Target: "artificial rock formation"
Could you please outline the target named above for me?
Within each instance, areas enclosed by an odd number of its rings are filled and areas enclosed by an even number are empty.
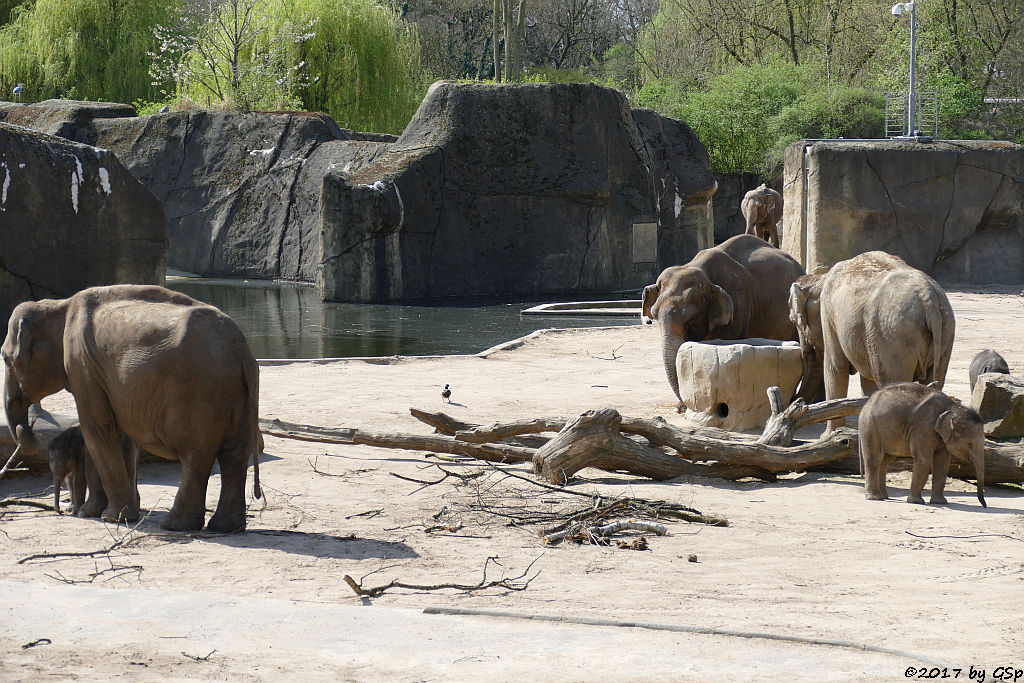
[[[158,202],[120,163],[111,152],[18,127],[0,123],[0,322],[5,330],[13,306],[30,299],[66,297],[85,287],[121,283],[163,283],[166,264],[167,239],[163,212]]]
[[[96,145],[98,136],[93,124],[94,120],[128,117],[135,117],[137,113],[134,107],[125,104],[52,99],[36,103],[24,104],[0,102],[0,122],[16,125],[89,145]]]
[[[972,395],[971,404],[978,412],[985,424],[985,435],[995,438],[1017,438],[1024,437],[1024,382],[1012,376],[1000,373],[986,373],[979,376]]]
[[[359,301],[484,294],[586,293],[639,287],[654,280],[663,267],[688,261],[697,251],[712,244],[711,197],[716,187],[704,148],[685,124],[644,110],[631,111],[620,92],[590,84],[483,85],[440,82],[433,85],[403,135],[371,164],[353,170],[333,169],[323,178],[323,257],[318,282],[325,299]]]
[[[786,149],[784,180],[784,232],[781,245],[810,272],[870,250],[882,250],[898,255],[909,264],[935,277],[940,283],[1024,283],[1024,147],[1006,142],[982,141],[848,141],[795,142]]]
[[[732,340],[713,340],[683,343],[677,352],[676,367],[681,401],[686,408],[688,419],[698,424],[736,431],[762,429],[772,413],[767,393],[768,387],[778,387],[785,406],[794,395],[802,373],[802,358],[799,343],[762,339]]]
[[[100,144],[113,150],[129,169],[164,204],[170,237],[169,266],[204,275],[315,281],[320,252],[320,196],[323,176],[331,167],[350,168],[375,157],[393,137],[362,134],[340,129],[332,119],[322,114],[293,113],[218,112],[197,110],[140,117],[98,120],[93,123]]]

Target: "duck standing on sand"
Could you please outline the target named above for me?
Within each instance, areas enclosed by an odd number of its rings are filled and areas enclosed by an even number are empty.
[[[448,384],[446,384],[441,392],[441,395],[444,402],[450,402],[451,391]]]

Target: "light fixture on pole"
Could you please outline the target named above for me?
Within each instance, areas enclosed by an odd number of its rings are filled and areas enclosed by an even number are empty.
[[[892,16],[899,17],[909,9],[911,17],[909,89],[908,102],[908,117],[905,137],[916,137],[920,135],[917,124],[917,117],[918,113],[916,104],[915,79],[916,45],[916,2],[912,0],[908,2],[901,2],[892,6],[891,10]]]

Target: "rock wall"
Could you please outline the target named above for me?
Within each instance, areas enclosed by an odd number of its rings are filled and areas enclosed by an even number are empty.
[[[325,175],[323,190],[322,262],[318,282],[325,300],[366,301],[485,294],[581,293],[638,288],[653,281],[665,266],[688,261],[697,251],[712,244],[711,198],[716,187],[704,148],[685,124],[643,110],[632,112],[620,92],[590,84],[481,85],[441,82],[434,84],[401,137],[370,164],[347,172],[336,167]]]
[[[800,261],[808,272],[867,251],[879,249],[895,254],[944,283],[1024,283],[1024,147],[1006,142],[980,141],[938,141],[931,143],[888,140],[867,142],[841,141],[795,143],[786,149],[782,247]]]
[[[199,110],[140,117],[94,120],[97,143],[114,151],[131,172],[160,199],[167,216],[170,245],[168,260],[171,267],[206,275],[315,281],[320,252],[320,195],[323,175],[331,168],[352,168],[375,158],[394,137],[360,134],[340,129],[332,119],[322,114],[217,112]]]
[[[52,297],[62,298],[88,286],[121,283],[163,283],[166,264],[167,239],[163,212],[158,202],[121,164],[112,152],[0,122],[0,320],[5,334],[7,321],[14,306],[25,300]]]

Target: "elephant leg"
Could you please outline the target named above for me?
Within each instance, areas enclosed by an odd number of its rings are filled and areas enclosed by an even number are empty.
[[[934,453],[928,451],[923,449],[916,449],[912,448],[911,453],[913,457],[913,461],[912,478],[910,488],[910,494],[907,499],[909,503],[924,504],[922,493],[929,474],[932,469]]]
[[[838,342],[831,344],[826,340],[824,367],[826,399],[845,398],[848,390],[850,365],[848,360],[834,349]],[[845,426],[845,418],[837,418],[828,422],[826,434],[831,434],[835,429]]]
[[[930,504],[939,505],[946,505],[947,501],[944,495],[945,482],[947,477],[951,459],[951,453],[945,448],[940,448],[934,453],[932,472],[932,480]]]
[[[865,397],[870,396],[873,392],[877,390],[877,385],[874,380],[861,374],[860,379],[860,383],[862,392]]]
[[[229,533],[244,530],[246,522],[245,515],[246,511],[245,484],[249,460],[248,453],[234,449],[220,452],[217,458],[220,468],[221,486],[217,510],[208,523],[207,529],[212,532]]]
[[[865,485],[865,499],[870,500],[885,500],[887,497],[884,485],[887,467],[884,453],[878,440],[870,434],[862,435],[862,440],[860,444],[860,449]]]
[[[77,514],[85,502],[87,489],[87,468],[92,469],[87,465],[88,457],[84,455],[79,459],[69,479],[69,487],[71,490],[71,510],[72,514]]]
[[[117,422],[104,395],[97,391],[75,394],[80,420],[80,425],[85,444],[100,478],[107,503],[101,515],[106,520],[116,522],[133,522],[139,519],[139,511],[132,488],[129,484],[119,432],[115,429]]]
[[[100,517],[106,509],[108,502],[101,478],[91,458],[86,455],[84,466],[84,480],[88,485],[88,497],[84,502],[75,512],[77,516],[92,518]]]
[[[137,473],[139,454],[138,446],[134,439],[122,434],[120,438],[128,483],[133,494],[135,506],[140,507],[140,498],[138,490],[138,477]]]
[[[163,529],[181,531],[195,531],[202,530],[205,517],[207,488],[213,460],[212,455],[203,454],[197,457],[195,452],[178,453],[181,466],[181,482],[170,511],[159,524]]]

